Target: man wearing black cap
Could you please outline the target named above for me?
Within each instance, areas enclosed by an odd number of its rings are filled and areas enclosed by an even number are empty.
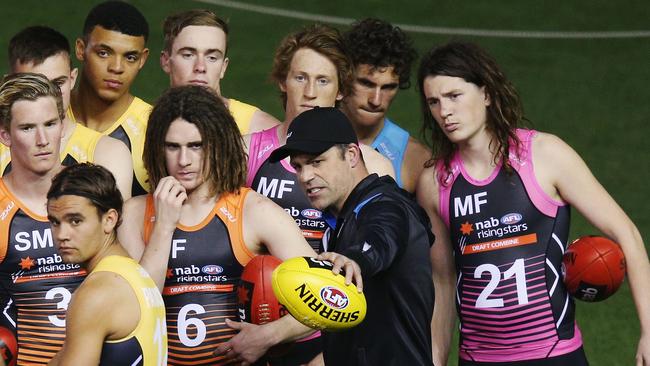
[[[330,214],[328,221],[332,229],[326,242],[326,252],[318,257],[331,261],[338,267],[354,262],[360,267],[368,306],[366,319],[361,325],[344,332],[325,334],[324,357],[327,365],[432,365],[430,325],[433,311],[434,297],[429,250],[434,240],[427,214],[400,189],[392,178],[368,174],[355,133],[346,116],[335,108],[316,108],[296,116],[288,130],[286,145],[273,152],[270,159],[277,162],[289,155],[299,182],[314,207]]]

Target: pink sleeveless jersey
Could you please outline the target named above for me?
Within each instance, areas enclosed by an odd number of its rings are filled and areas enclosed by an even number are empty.
[[[554,357],[574,351],[582,345],[581,334],[575,322],[575,306],[562,281],[561,260],[567,245],[571,209],[568,204],[554,200],[544,192],[535,178],[531,153],[532,140],[536,132],[532,130],[517,130],[521,143],[519,151],[515,143],[511,144],[509,159],[513,169],[510,173],[499,164],[486,180],[474,180],[465,170],[458,153],[451,160],[451,172],[446,172],[441,161],[436,167],[439,181],[440,213],[449,230],[455,255],[457,278],[457,291],[456,302],[461,321],[459,356],[463,359],[481,362],[509,362]]]

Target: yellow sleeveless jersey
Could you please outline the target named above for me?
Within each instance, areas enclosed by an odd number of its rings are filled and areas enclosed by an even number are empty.
[[[253,116],[256,111],[259,110],[257,107],[241,102],[235,99],[230,98],[228,105],[229,110],[235,121],[239,129],[241,134],[245,134],[249,133],[250,124]]]
[[[60,158],[63,165],[66,166],[84,162],[94,162],[95,149],[99,140],[104,135],[77,123],[73,132],[66,144],[60,151]],[[10,164],[11,158],[9,148],[0,143],[0,172],[4,175],[11,170],[6,168]],[[72,112],[69,108],[67,112],[69,117],[72,117]]]
[[[165,305],[158,289],[148,273],[135,261],[128,257],[114,255],[103,258],[91,273],[102,272],[113,272],[125,279],[130,285],[137,298],[140,308],[140,321],[134,330],[124,338],[116,340],[105,341],[102,350],[100,365],[126,365],[163,366],[167,364],[167,338],[165,314]]]
[[[134,97],[133,101],[124,113],[107,129],[101,133],[108,136],[113,137],[124,142],[129,149],[132,156],[134,176],[132,190],[132,196],[135,196],[147,193],[150,189],[147,175],[142,158],[147,124],[152,107],[138,97]],[[70,113],[72,120],[77,122],[74,115]]]

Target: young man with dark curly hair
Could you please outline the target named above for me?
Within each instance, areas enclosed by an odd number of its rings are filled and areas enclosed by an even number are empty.
[[[410,136],[408,132],[386,117],[386,113],[399,89],[407,89],[410,85],[410,73],[412,64],[417,55],[410,40],[402,30],[382,20],[369,18],[355,23],[351,29],[343,35],[346,49],[352,59],[355,69],[351,93],[344,98],[340,107],[352,123],[360,142],[371,146],[385,156],[392,162],[398,185],[413,194],[419,176],[430,153],[425,146]]]

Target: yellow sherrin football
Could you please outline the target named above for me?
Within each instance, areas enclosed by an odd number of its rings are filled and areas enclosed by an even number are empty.
[[[362,322],[366,314],[366,301],[363,293],[359,293],[353,284],[345,286],[345,277],[341,275],[335,275],[332,271],[332,264],[312,257],[296,257],[285,261],[276,268],[272,275],[272,284],[275,295],[279,302],[285,306],[292,316],[305,325],[315,329],[326,330],[341,330],[356,326]]]

